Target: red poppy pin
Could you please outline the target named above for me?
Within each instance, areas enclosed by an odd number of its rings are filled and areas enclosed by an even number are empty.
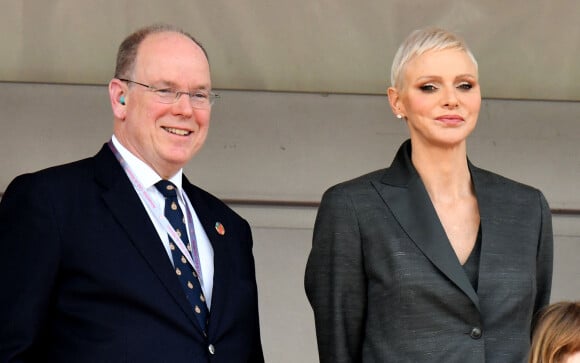
[[[225,229],[223,225],[219,222],[216,222],[215,227],[216,230],[218,234],[223,236],[225,233]]]

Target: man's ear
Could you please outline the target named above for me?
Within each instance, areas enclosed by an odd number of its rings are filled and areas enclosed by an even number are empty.
[[[116,119],[124,120],[126,115],[126,105],[128,101],[127,90],[126,84],[118,79],[114,78],[109,82],[108,88],[110,101],[113,113]]]

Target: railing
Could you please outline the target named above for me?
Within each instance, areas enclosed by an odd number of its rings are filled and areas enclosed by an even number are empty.
[[[265,207],[290,207],[305,208],[309,207],[316,208],[319,206],[319,202],[313,201],[297,201],[279,200],[245,199],[223,199],[224,202],[229,205],[237,205]],[[580,209],[553,208],[551,211],[553,215],[565,215],[580,216]]]
[[[307,208],[316,208],[319,206],[319,202],[315,201],[301,201],[279,200],[250,199],[240,199],[228,198],[222,200],[229,205],[245,206],[268,207],[284,207]],[[551,211],[553,215],[572,216],[580,216],[580,209],[554,208]],[[0,192],[0,199],[2,198],[3,192]]]

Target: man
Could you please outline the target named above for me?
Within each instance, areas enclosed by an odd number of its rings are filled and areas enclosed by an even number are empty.
[[[0,205],[0,287],[0,362],[264,362],[259,331],[258,306],[251,233],[248,223],[215,197],[191,184],[182,173],[182,168],[204,144],[208,130],[212,103],[216,95],[212,93],[208,58],[202,46],[188,34],[170,25],[145,27],[126,38],[119,48],[115,77],[109,82],[109,95],[114,117],[114,136],[94,157],[18,177],[8,187]]]

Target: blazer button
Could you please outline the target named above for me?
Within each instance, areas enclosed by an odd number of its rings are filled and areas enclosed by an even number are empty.
[[[211,355],[214,355],[215,353],[215,346],[214,348],[213,344],[211,344],[208,346],[208,350]]]
[[[477,339],[481,338],[482,334],[481,328],[475,327],[471,330],[470,335],[473,339]]]

